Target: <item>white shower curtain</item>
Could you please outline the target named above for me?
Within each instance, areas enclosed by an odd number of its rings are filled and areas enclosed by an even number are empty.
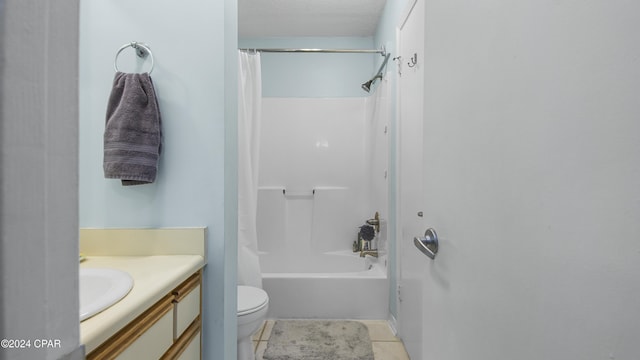
[[[261,109],[262,102],[260,53],[255,52],[239,51],[238,141],[238,281],[238,285],[247,285],[262,288],[262,279],[258,255],[256,221],[257,213],[259,155],[260,137]]]

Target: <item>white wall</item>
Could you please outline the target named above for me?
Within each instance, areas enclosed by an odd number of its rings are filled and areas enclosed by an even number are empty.
[[[0,56],[2,60],[0,98],[0,198],[1,202],[0,229],[0,339],[21,339],[25,348],[4,348],[0,348],[0,359],[83,359],[83,348],[79,347],[78,251],[77,158],[77,84],[78,0],[58,1],[53,5],[39,1],[11,1],[0,1],[0,21],[2,28],[0,39]],[[37,339],[48,339],[55,341],[52,347],[41,347]]]
[[[439,171],[426,185],[437,186],[437,196],[431,200],[441,215],[431,219],[442,238],[440,253],[426,275],[431,285],[425,291],[425,359],[636,359],[640,353],[640,280],[640,221],[640,40],[640,3],[627,1],[438,1],[426,1],[426,84],[425,105],[428,140],[444,144],[428,163]]]
[[[236,152],[237,71],[237,6],[235,0],[217,1],[192,0],[184,1],[82,1],[80,31],[80,225],[86,227],[164,227],[207,226],[208,264],[205,269],[203,300],[204,356],[211,359],[235,358],[236,316],[235,274],[236,262]],[[132,41],[146,42],[154,54],[155,66],[151,75],[159,98],[164,140],[157,181],[153,184],[122,188],[119,181],[104,179],[102,169],[102,150],[106,105],[114,75],[113,60],[119,47]],[[121,53],[118,63],[123,71],[133,70],[127,63],[135,57],[130,48]]]

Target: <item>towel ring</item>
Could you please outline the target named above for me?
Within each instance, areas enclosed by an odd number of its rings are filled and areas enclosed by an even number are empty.
[[[136,42],[131,42],[120,47],[116,54],[114,62],[114,68],[116,72],[120,72],[117,66],[117,62],[119,54],[126,48],[131,47],[136,50],[136,54],[140,57],[144,59],[149,55],[151,60],[151,67],[148,72],[150,75],[153,70],[154,66],[154,58],[152,53],[148,45],[142,43]]]

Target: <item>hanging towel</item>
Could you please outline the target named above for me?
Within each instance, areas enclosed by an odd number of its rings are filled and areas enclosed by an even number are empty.
[[[127,73],[117,72],[114,77],[113,86],[107,106],[106,121],[104,136],[104,158],[103,165],[105,178],[121,179],[123,186],[153,183],[155,180],[162,143],[161,118],[156,96],[152,81],[148,73]]]

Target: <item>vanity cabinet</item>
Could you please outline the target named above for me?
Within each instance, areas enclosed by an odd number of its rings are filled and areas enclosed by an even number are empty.
[[[87,360],[98,359],[139,360],[154,359],[171,360],[175,359],[184,360],[192,360],[201,359],[201,271],[198,271],[111,337],[86,356]]]

